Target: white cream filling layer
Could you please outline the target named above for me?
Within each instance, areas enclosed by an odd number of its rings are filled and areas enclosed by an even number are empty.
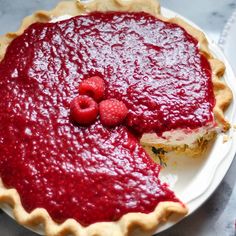
[[[213,124],[209,124],[209,125],[195,129],[180,129],[168,131],[164,132],[161,136],[159,136],[155,133],[148,133],[143,135],[141,139],[141,143],[151,144],[155,145],[156,144],[160,144],[170,146],[179,146],[186,145],[191,146],[195,143],[200,139],[205,137],[206,138],[208,137],[207,136],[213,132],[218,132],[217,128]]]

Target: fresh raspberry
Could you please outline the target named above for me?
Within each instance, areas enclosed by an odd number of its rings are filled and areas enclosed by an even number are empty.
[[[104,95],[105,89],[105,85],[104,81],[101,77],[97,76],[93,76],[81,82],[79,86],[79,94],[82,95],[86,95],[91,97],[96,101],[98,102],[101,101]]]
[[[106,126],[112,127],[118,125],[122,123],[126,117],[128,113],[128,110],[125,104],[122,102],[115,99],[110,99],[102,101],[99,105],[99,108],[101,123]]]
[[[98,113],[98,104],[90,97],[85,95],[81,95],[76,97],[72,100],[70,107],[71,116],[73,120],[79,124],[83,125],[87,125],[92,124],[96,120]]]

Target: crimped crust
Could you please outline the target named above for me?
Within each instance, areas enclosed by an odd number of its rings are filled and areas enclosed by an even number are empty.
[[[121,236],[132,235],[132,232],[137,228],[141,229],[141,230],[146,232],[150,235],[154,232],[158,224],[159,224],[163,221],[166,221],[170,213],[174,212],[183,215],[187,214],[187,209],[179,203],[171,202],[163,202],[159,203],[155,210],[151,214],[135,213],[130,213],[123,216],[119,221],[115,222],[106,222],[96,223],[86,227],[81,226],[78,222],[72,219],[68,219],[62,224],[58,224],[52,220],[48,213],[45,209],[39,208],[36,209],[30,213],[27,213],[22,206],[18,192],[14,189],[5,189],[2,182],[0,182],[0,202],[7,203],[13,208],[13,214],[16,220],[21,224],[25,226],[33,228],[36,226],[41,224],[44,225],[45,231],[45,235],[50,236],[65,236],[69,235],[80,236]]]
[[[0,37],[0,61],[4,57],[7,47],[13,39],[22,34],[28,26],[35,22],[50,22],[53,18],[65,15],[75,16],[94,11],[127,11],[125,12],[143,11],[165,21],[176,23],[184,28],[199,41],[201,52],[206,55],[211,65],[213,73],[213,78],[214,90],[216,98],[216,105],[214,109],[215,117],[220,127],[225,131],[230,127],[229,123],[225,120],[223,112],[225,108],[229,105],[232,99],[232,92],[220,78],[224,73],[225,68],[223,63],[213,57],[209,51],[207,41],[203,33],[178,18],[167,19],[160,15],[160,5],[154,0],[95,0],[91,2],[85,3],[70,1],[59,3],[56,8],[51,11],[39,11],[31,16],[25,18],[19,30],[13,33],[9,33],[4,36]],[[187,214],[187,208],[180,203],[176,202],[162,202],[158,204],[155,210],[151,214],[135,213],[131,213],[124,215],[118,222],[105,222],[92,224],[88,227],[82,227],[76,220],[69,219],[62,224],[58,224],[54,222],[45,209],[37,209],[30,213],[27,213],[22,206],[18,192],[14,189],[8,189],[4,187],[2,181],[0,181],[0,202],[9,204],[13,209],[14,216],[19,223],[23,225],[33,227],[40,224],[44,225],[46,235],[51,236],[62,236],[70,234],[77,236],[126,236],[131,234],[135,228],[147,232],[150,236],[161,222],[165,221],[169,214],[174,212],[183,215]]]

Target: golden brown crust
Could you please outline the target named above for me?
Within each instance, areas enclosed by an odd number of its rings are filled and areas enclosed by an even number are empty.
[[[187,214],[187,209],[179,203],[171,202],[163,202],[159,203],[155,210],[151,214],[135,213],[130,213],[123,216],[119,221],[115,222],[107,222],[97,223],[93,224],[88,227],[82,227],[79,223],[72,219],[69,219],[62,224],[58,224],[52,220],[48,213],[45,209],[39,208],[30,213],[27,213],[22,206],[18,192],[14,189],[6,189],[0,180],[0,202],[9,204],[13,210],[13,214],[16,220],[21,224],[25,226],[33,228],[36,226],[41,224],[44,225],[45,233],[48,236],[65,236],[69,234],[76,236],[108,236],[112,235],[117,236],[126,236],[131,234],[133,230],[137,227],[144,231],[152,233],[156,228],[159,223],[166,220],[169,215],[174,212],[180,214],[178,215],[183,215]]]
[[[22,34],[28,26],[35,22],[47,22],[56,17],[67,14],[73,16],[95,11],[112,11],[116,10],[121,11],[143,11],[153,15],[166,21],[177,23],[184,28],[199,41],[201,50],[209,59],[214,74],[213,83],[217,102],[214,110],[215,116],[220,126],[227,130],[229,126],[228,122],[224,118],[223,110],[228,106],[232,98],[231,90],[220,79],[224,71],[224,67],[222,63],[212,57],[208,47],[207,41],[204,34],[177,18],[171,19],[166,19],[160,15],[160,5],[154,0],[96,0],[88,3],[74,2],[61,2],[56,8],[51,11],[40,11],[31,16],[25,18],[20,28],[17,32],[7,34],[0,38],[0,61],[4,57],[7,47],[13,39]],[[134,228],[138,227],[145,231],[150,232],[154,231],[157,226],[161,221],[165,220],[170,213],[175,212],[181,215],[187,214],[187,209],[179,203],[171,202],[160,202],[153,213],[148,214],[136,213],[131,213],[124,215],[118,222],[106,222],[93,224],[88,227],[83,227],[73,219],[69,219],[62,224],[58,224],[52,220],[45,209],[37,209],[30,213],[27,213],[22,206],[19,195],[15,189],[6,189],[1,181],[0,183],[0,202],[9,204],[13,209],[14,216],[19,223],[23,225],[32,227],[36,224],[43,224],[44,226],[46,235],[51,236],[63,236],[69,234],[80,236],[124,236],[129,235]]]

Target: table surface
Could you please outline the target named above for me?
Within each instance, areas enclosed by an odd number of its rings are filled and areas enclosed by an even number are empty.
[[[236,236],[236,212],[235,208],[236,204],[236,159],[221,184],[208,201],[198,210],[175,226],[159,235],[160,236]],[[236,0],[200,0],[196,1],[182,0],[162,0],[161,5],[179,13],[188,18],[200,26],[214,40],[218,42],[220,34],[226,22],[236,7]],[[58,0],[16,0],[12,1],[8,0],[0,0],[0,34],[4,34],[6,32],[16,30],[20,23],[23,17],[30,14],[36,10],[41,9],[49,9],[54,7]],[[2,212],[0,210],[0,236],[35,236],[37,235],[20,226]]]

